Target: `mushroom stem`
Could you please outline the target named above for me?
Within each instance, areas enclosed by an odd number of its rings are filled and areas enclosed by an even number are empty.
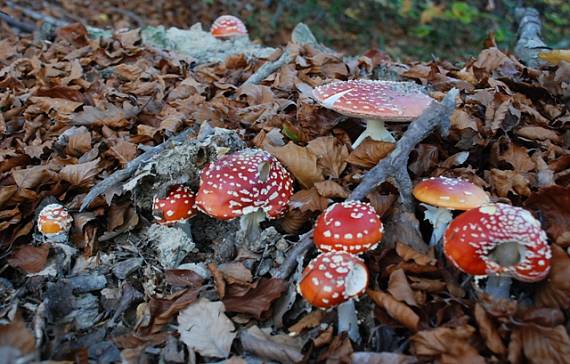
[[[426,208],[425,215],[425,220],[429,221],[432,225],[433,229],[430,241],[430,246],[436,246],[441,240],[447,227],[453,218],[451,210],[444,208],[440,208],[429,205],[422,203],[421,205]]]
[[[509,297],[510,291],[510,287],[512,282],[512,278],[508,276],[490,275],[488,278],[485,290],[486,294],[487,293],[492,297],[496,299],[505,299]]]
[[[374,140],[387,142],[392,143],[397,142],[390,132],[385,128],[384,121],[380,120],[368,119],[366,128],[353,144],[351,148],[355,149],[363,142],[366,137],[369,137]]]
[[[338,333],[346,332],[351,340],[356,343],[360,342],[360,335],[358,325],[357,312],[354,304],[354,300],[348,300],[338,306]]]
[[[253,242],[260,238],[261,234],[260,223],[265,220],[265,212],[261,209],[254,210],[255,211],[241,216],[240,221],[241,232],[243,232],[246,241]]]

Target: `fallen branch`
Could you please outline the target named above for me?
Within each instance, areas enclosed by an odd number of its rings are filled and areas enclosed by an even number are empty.
[[[149,161],[156,155],[166,149],[171,147],[187,138],[194,130],[193,128],[188,128],[179,134],[156,146],[148,150],[128,163],[126,167],[113,173],[93,187],[90,192],[86,195],[80,208],[80,211],[85,210],[93,200],[114,186],[128,178],[141,166]]]
[[[29,33],[33,33],[36,29],[36,27],[34,24],[18,20],[14,18],[8,14],[4,12],[0,11],[0,20],[4,21],[7,24],[11,27],[16,29],[21,32]]]
[[[455,107],[455,100],[459,93],[458,89],[451,89],[441,103],[434,102],[419,118],[415,120],[397,143],[395,148],[388,157],[384,159],[367,173],[357,187],[351,194],[348,199],[355,200],[361,200],[378,185],[382,183],[389,177],[393,177],[399,189],[402,206],[399,213],[404,214],[413,210],[413,204],[411,194],[412,183],[407,170],[409,155],[418,143],[437,129],[442,135],[446,136],[449,128],[449,119]],[[298,243],[291,249],[276,275],[275,278],[286,279],[294,271],[299,257],[304,256],[312,246],[312,230],[303,235]],[[416,249],[424,250],[420,247],[412,246]]]
[[[519,24],[518,31],[518,39],[514,51],[516,56],[528,66],[535,68],[539,66],[541,61],[538,57],[538,54],[543,51],[552,49],[543,42],[541,35],[541,22],[539,12],[533,8],[517,8],[515,11],[515,16]]]

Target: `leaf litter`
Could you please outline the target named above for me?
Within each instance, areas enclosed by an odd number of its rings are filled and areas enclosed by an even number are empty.
[[[258,359],[285,362],[313,361],[390,363],[437,362],[521,362],[564,363],[570,355],[566,315],[570,300],[568,281],[570,234],[570,162],[567,63],[530,69],[510,54],[491,46],[460,68],[440,59],[426,63],[398,64],[372,50],[355,60],[344,59],[315,45],[290,44],[282,49],[296,56],[257,85],[243,83],[265,62],[279,58],[282,50],[262,58],[236,53],[219,62],[206,63],[144,44],[140,31],[118,32],[107,38],[89,39],[87,29],[77,23],[58,29],[52,43],[12,33],[3,39],[0,60],[0,236],[5,264],[0,282],[0,349],[3,357],[30,360],[156,361],[172,362]],[[394,144],[366,140],[354,151],[350,145],[362,125],[313,103],[310,89],[333,79],[373,78],[374,67],[398,69],[398,78],[427,85],[433,98],[439,99],[453,86],[461,90],[448,137],[433,135],[417,146],[408,164],[413,180],[440,175],[463,177],[484,187],[494,200],[527,207],[541,222],[553,244],[553,265],[548,279],[535,285],[515,284],[513,301],[503,306],[484,301],[452,266],[437,259],[433,252],[416,249],[429,235],[420,215],[398,211],[396,186],[385,182],[367,196],[386,223],[386,242],[364,257],[371,271],[369,293],[356,304],[365,340],[357,344],[336,331],[335,313],[310,309],[291,289],[297,282],[272,277],[302,233],[308,232],[315,217],[332,202],[346,199],[365,173],[394,150]],[[198,187],[198,171],[215,158],[248,145],[262,147],[280,160],[297,180],[288,215],[277,222],[266,222],[262,249],[253,251],[235,241],[236,224],[217,222],[202,216],[192,223],[192,239],[178,237],[185,247],[165,245],[175,235],[167,234],[153,244],[151,202],[154,191],[176,182]],[[94,186],[148,150],[188,129],[190,138],[108,190],[90,203],[85,213],[78,209]],[[36,210],[55,200],[65,205],[76,219],[67,245],[48,245],[40,243],[35,225]],[[291,303],[280,311],[280,327],[272,327],[272,313],[283,296]],[[391,340],[376,340],[385,332]]]

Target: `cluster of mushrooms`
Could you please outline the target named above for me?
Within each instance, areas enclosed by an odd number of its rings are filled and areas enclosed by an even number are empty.
[[[413,193],[426,209],[424,217],[434,225],[430,243],[461,271],[474,276],[488,276],[486,291],[496,298],[508,298],[511,277],[528,283],[545,279],[550,269],[551,250],[540,224],[529,212],[521,208],[499,203],[491,203],[485,191],[470,182],[458,178],[437,177],[424,180],[415,186]],[[199,190],[195,195],[189,187],[181,185],[172,186],[165,197],[156,196],[153,201],[153,215],[159,223],[184,225],[199,211],[220,220],[231,220],[239,217],[241,229],[247,239],[252,241],[259,238],[261,220],[279,218],[285,213],[293,193],[294,180],[282,164],[269,153],[258,149],[246,149],[222,157],[209,165],[201,172]],[[354,305],[343,305],[364,294],[368,285],[368,272],[363,260],[357,256],[377,247],[383,236],[383,225],[378,215],[370,204],[358,201],[346,201],[332,204],[317,218],[312,238],[321,254],[308,263],[298,284],[298,292],[313,306],[326,309],[341,305],[339,316],[347,314],[346,307],[354,314]],[[316,88],[313,93],[316,100],[323,106],[348,116],[367,119],[367,128],[354,143],[354,148],[368,137],[376,140],[393,142],[394,138],[385,128],[384,121],[401,122],[415,120],[433,101],[420,87],[412,83],[362,80],[333,82]],[[46,237],[56,240],[67,233],[71,224],[71,215],[60,205],[48,205],[39,213],[38,228]],[[243,36],[248,33],[240,20],[230,16],[222,16],[212,26],[211,33],[217,37]],[[463,212],[453,219],[452,209]]]

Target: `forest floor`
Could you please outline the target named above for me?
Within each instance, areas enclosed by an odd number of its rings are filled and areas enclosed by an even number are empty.
[[[68,23],[70,15],[54,7],[43,13],[31,6],[7,12],[13,26],[2,22],[0,46],[0,242],[1,246],[0,309],[0,357],[12,362],[145,363],[232,362],[486,363],[570,363],[570,280],[570,63],[527,65],[489,39],[476,57],[458,62],[452,59],[402,63],[375,49],[347,58],[296,32],[291,42],[267,46],[244,39],[220,41],[197,27],[181,35],[191,43],[169,44],[182,33],[146,33],[136,29],[117,29],[102,38],[89,37],[94,30],[76,22],[50,28],[32,20],[33,14],[49,15]],[[424,210],[405,187],[402,172],[414,183],[433,176],[461,177],[486,190],[492,202],[523,207],[533,214],[547,234],[552,253],[548,278],[532,283],[514,281],[508,298],[496,300],[484,292],[485,280],[466,276],[427,245],[432,227],[423,219]],[[183,227],[158,225],[153,216],[153,196],[163,196],[171,185],[182,183],[198,191],[200,173],[210,162],[247,147],[263,149],[277,158],[294,177],[294,192],[284,217],[264,222],[260,239],[244,242],[238,221],[218,221],[199,212],[191,221],[191,234]],[[357,301],[360,341],[338,332],[336,309],[322,310],[312,307],[295,291],[303,270],[318,253],[311,243],[311,230],[317,217],[332,203],[354,198],[367,200],[385,224],[384,240],[377,248],[362,255],[369,272],[367,292]],[[347,118],[317,104],[312,89],[335,80],[382,78],[421,84],[437,103],[411,124],[388,124],[398,144],[368,140],[353,150],[351,145],[363,128],[359,119]],[[67,240],[47,243],[36,225],[40,209],[55,202],[64,205],[74,219]],[[126,21],[125,26],[139,25],[131,12],[103,13]],[[178,9],[164,8],[166,16],[179,17]],[[411,152],[398,165],[396,157],[408,148]],[[389,169],[388,178],[378,178],[381,169]],[[28,25],[34,33],[17,32]]]

